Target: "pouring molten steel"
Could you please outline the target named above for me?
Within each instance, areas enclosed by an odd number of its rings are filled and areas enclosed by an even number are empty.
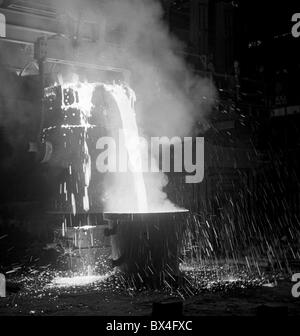
[[[153,274],[157,273],[161,277],[168,273],[178,273],[178,247],[180,243],[182,228],[176,224],[175,217],[182,215],[185,211],[178,208],[169,201],[162,190],[166,183],[166,177],[161,173],[153,173],[146,184],[143,167],[146,148],[141,144],[134,105],[136,100],[135,93],[125,84],[114,84],[80,82],[75,75],[72,82],[62,82],[58,85],[45,89],[45,96],[48,101],[48,111],[50,116],[57,112],[59,123],[55,118],[44,128],[43,137],[44,142],[56,141],[60,135],[63,143],[60,155],[54,156],[54,162],[62,164],[68,168],[68,173],[60,184],[60,198],[55,201],[56,206],[66,205],[71,208],[71,219],[64,219],[62,226],[62,236],[68,238],[68,223],[75,229],[83,228],[82,232],[93,231],[95,225],[90,214],[97,213],[104,213],[104,220],[112,226],[117,222],[123,223],[117,230],[117,234],[112,236],[111,241],[116,264],[124,264],[123,270],[144,281],[149,273]],[[124,145],[128,159],[129,172],[117,172],[108,176],[109,183],[102,183],[102,189],[91,194],[91,188],[96,188],[98,183],[93,172],[95,165],[94,161],[95,143],[91,142],[92,135],[99,131],[98,137],[102,136],[99,126],[93,121],[103,113],[108,119],[113,115],[113,111],[117,111],[120,122],[118,132],[122,132],[124,139]],[[138,267],[132,267],[132,253],[127,253],[124,241],[131,250],[133,245],[129,243],[130,237],[135,239],[136,250],[142,257],[138,259]],[[100,88],[102,92],[104,109],[95,103]],[[79,230],[74,230],[74,246],[78,246],[78,238]],[[116,133],[116,129],[112,129],[107,132],[112,138]],[[140,240],[139,234],[147,235],[147,241]],[[119,157],[125,154],[110,152],[110,155]],[[91,233],[91,246],[84,246],[89,252],[93,246]],[[135,231],[139,232],[138,236],[127,226],[128,222]],[[146,250],[141,246],[140,241],[147,244]],[[116,161],[118,157],[108,157],[108,160]],[[57,212],[69,214],[67,210],[61,210]],[[159,249],[155,249],[155,244],[161,245]],[[154,227],[155,223],[159,226],[158,230]],[[95,206],[101,210],[94,211]],[[160,263],[159,259],[167,259]],[[135,225],[140,223],[140,229]],[[124,239],[119,240],[122,234]],[[155,159],[151,158],[152,164]]]

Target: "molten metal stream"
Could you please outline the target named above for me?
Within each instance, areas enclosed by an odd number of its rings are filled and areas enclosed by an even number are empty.
[[[90,204],[88,190],[91,178],[91,158],[87,142],[88,134],[88,129],[94,126],[89,124],[89,119],[91,115],[91,110],[93,106],[92,99],[95,88],[101,86],[113,97],[117,105],[122,123],[122,129],[125,141],[125,147],[128,154],[129,162],[134,182],[134,190],[136,195],[138,212],[143,213],[148,213],[148,206],[146,190],[144,178],[142,171],[142,160],[138,128],[136,120],[136,116],[134,108],[134,104],[136,99],[134,92],[128,86],[115,84],[94,83],[80,82],[78,77],[75,74],[71,83],[64,83],[60,77],[60,84],[62,91],[62,97],[64,97],[64,90],[72,89],[79,96],[70,104],[65,104],[63,98],[61,108],[66,111],[77,108],[80,112],[80,125],[62,125],[63,128],[83,127],[83,142],[84,158],[82,164],[82,170],[84,174],[84,193],[82,196],[83,208],[87,213],[90,209]],[[62,281],[58,281],[57,285],[64,285],[63,281],[77,283],[94,280],[91,266],[88,266],[88,275],[86,279],[79,277],[73,280],[67,279]],[[75,195],[71,194],[71,200],[73,216],[77,212],[75,199]],[[64,222],[62,230],[63,236],[67,229]],[[70,174],[72,174],[72,166],[69,166]],[[79,245],[79,251],[81,256],[81,248]],[[67,190],[63,191],[67,194]]]
[[[109,91],[116,101],[121,117],[125,141],[125,145],[129,158],[129,162],[134,179],[135,191],[137,196],[138,208],[139,212],[147,212],[148,208],[146,191],[144,179],[142,171],[142,160],[141,156],[139,135],[134,108],[134,103],[136,98],[134,93],[131,89],[116,85],[104,85],[108,92]]]
[[[107,92],[111,94],[117,105],[119,110],[122,123],[125,145],[128,154],[130,167],[133,175],[135,191],[137,200],[138,212],[148,213],[148,207],[147,196],[144,178],[142,171],[142,160],[138,128],[136,120],[136,116],[134,108],[134,104],[136,99],[134,92],[128,86],[115,84],[94,83],[80,82],[75,75],[72,83],[61,83],[62,90],[71,88],[78,93],[78,100],[72,104],[66,105],[62,102],[62,109],[66,110],[76,108],[80,110],[81,114],[80,126],[84,128],[84,149],[85,155],[83,165],[83,170],[85,178],[85,191],[83,197],[83,207],[85,211],[89,211],[89,206],[88,189],[91,177],[91,160],[87,143],[87,134],[88,128],[92,126],[88,121],[93,106],[92,101],[93,92],[97,86],[102,86]],[[72,194],[72,202],[73,214],[76,214],[75,198]],[[74,126],[69,125],[70,128]],[[68,125],[63,126],[68,127]]]

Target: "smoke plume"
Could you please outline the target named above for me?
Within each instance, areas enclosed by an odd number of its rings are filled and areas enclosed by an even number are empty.
[[[196,123],[206,125],[205,119],[213,103],[215,96],[215,89],[209,80],[196,75],[179,54],[184,50],[184,45],[171,35],[163,19],[163,10],[160,2],[156,0],[107,0],[97,1],[93,0],[75,1],[66,0],[58,2],[62,12],[74,20],[78,20],[80,28],[80,21],[96,21],[103,31],[100,35],[117,47],[106,48],[106,50],[100,50],[100,55],[95,55],[95,62],[100,63],[98,58],[103,57],[110,60],[112,65],[128,69],[131,74],[131,85],[137,94],[137,117],[140,126],[145,136],[188,136],[193,132]],[[62,16],[66,20],[66,16]]]
[[[163,11],[161,3],[157,0],[62,0],[52,0],[58,12],[58,16],[65,31],[65,35],[76,37],[72,42],[66,39],[64,43],[64,53],[67,49],[72,55],[81,47],[83,22],[97,22],[99,28],[97,45],[99,52],[95,54],[93,62],[97,64],[101,63],[101,59],[109,60],[111,66],[127,69],[130,73],[130,85],[136,93],[136,114],[140,135],[146,138],[154,136],[181,137],[194,135],[199,126],[204,130],[207,124],[206,119],[215,99],[215,89],[210,81],[195,74],[179,53],[184,50],[184,45],[175,38],[169,31],[163,19]],[[144,178],[147,190],[154,203],[165,204],[167,209],[172,207],[163,190],[168,183],[165,174],[158,173]],[[111,183],[109,195],[117,195],[118,202],[112,198],[109,204],[117,204],[128,198],[128,185],[117,179],[116,183]],[[81,50],[81,61],[85,62],[85,50]],[[112,192],[118,188],[118,192]],[[90,52],[87,47],[86,53]]]

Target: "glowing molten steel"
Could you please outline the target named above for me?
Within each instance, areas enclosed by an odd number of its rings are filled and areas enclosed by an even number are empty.
[[[45,95],[49,102],[49,127],[44,130],[45,137],[54,136],[61,133],[65,138],[63,152],[66,157],[65,161],[69,167],[69,175],[66,181],[60,184],[60,194],[63,195],[56,204],[60,207],[66,205],[74,215],[83,212],[93,212],[99,203],[100,211],[127,213],[172,212],[181,210],[169,200],[163,189],[168,183],[167,177],[159,167],[157,151],[152,152],[152,146],[147,143],[148,139],[140,136],[134,106],[136,99],[135,92],[125,84],[114,83],[110,84],[98,82],[92,83],[81,81],[74,75],[72,82],[64,82],[61,78],[58,84],[45,90]],[[99,173],[104,173],[103,183],[97,199],[90,200],[91,195],[96,195],[92,185],[90,189],[92,164],[91,154],[96,151],[91,151],[91,141],[95,136],[98,129],[98,139],[94,142],[96,149],[102,151],[95,160],[95,167]],[[55,130],[58,124],[53,124],[51,117],[52,108],[57,114],[56,99],[59,99],[58,103],[63,113],[62,124],[58,116],[61,132]],[[111,136],[102,136],[103,128],[106,124],[107,130]],[[103,120],[105,124],[94,125],[97,121]],[[57,160],[60,164],[61,158],[58,153]],[[77,145],[79,150],[73,147]]]
[[[113,85],[105,85],[105,87],[111,94],[114,98],[117,104],[118,108],[120,112],[125,140],[125,146],[129,157],[129,161],[134,177],[135,189],[138,196],[138,208],[139,212],[147,212],[148,208],[146,191],[144,179],[142,171],[142,160],[141,156],[139,135],[134,108],[134,103],[136,98],[134,92],[128,88],[123,86]]]
[[[88,189],[91,178],[91,159],[87,143],[87,139],[88,129],[94,126],[89,124],[89,118],[93,107],[92,98],[96,87],[102,87],[112,96],[116,103],[120,114],[125,142],[125,147],[128,154],[130,167],[133,175],[135,191],[137,196],[137,208],[139,212],[148,212],[148,207],[146,189],[142,169],[142,163],[139,134],[134,107],[136,98],[134,92],[127,85],[96,83],[80,82],[75,74],[71,83],[62,83],[62,79],[60,79],[60,84],[62,92],[62,97],[64,97],[64,92],[69,91],[75,93],[71,100],[66,103],[63,98],[61,108],[66,111],[76,109],[80,111],[80,127],[84,127],[83,145],[84,151],[83,170],[85,178],[85,182],[83,200],[83,207],[85,211],[89,211],[90,207],[89,203]],[[72,203],[73,214],[76,215],[76,208],[75,199],[73,196]],[[65,128],[74,127],[73,125],[63,125]]]
[[[80,126],[84,128],[83,139],[84,157],[83,164],[84,180],[85,178],[84,184],[83,207],[85,211],[89,211],[90,207],[89,203],[88,188],[90,183],[91,177],[91,159],[87,143],[88,130],[91,126],[88,121],[89,116],[90,117],[92,106],[93,108],[92,99],[93,93],[95,88],[95,84],[91,84],[86,82],[79,82],[78,78],[74,74],[72,83],[62,83],[61,85],[62,95],[63,98],[65,90],[72,89],[72,92],[76,92],[78,96],[74,97],[74,102],[70,102],[69,104],[66,104],[64,99],[62,99],[62,104],[61,108],[66,111],[74,108],[80,110]],[[75,198],[72,193],[72,204],[73,214],[76,215],[76,209]],[[71,127],[70,124],[66,126]]]
[[[100,279],[93,275],[96,254],[94,252],[93,220],[89,212],[94,212],[95,204],[100,198],[96,189],[96,202],[93,199],[89,200],[89,194],[94,195],[93,184],[89,190],[92,176],[92,164],[91,154],[94,159],[94,152],[90,146],[92,137],[99,137],[98,141],[94,141],[95,149],[107,149],[99,155],[95,161],[98,173],[113,173],[106,175],[99,194],[105,206],[99,210],[105,213],[105,219],[114,223],[122,220],[125,229],[120,231],[115,240],[110,240],[113,247],[113,259],[129,267],[131,273],[141,279],[140,270],[144,270],[144,276],[147,276],[150,267],[153,275],[155,271],[162,280],[166,270],[176,276],[178,267],[177,257],[181,228],[176,224],[181,222],[181,213],[175,214],[179,209],[168,200],[167,195],[163,192],[163,188],[167,183],[167,179],[156,163],[155,158],[151,156],[151,167],[156,164],[156,169],[145,174],[143,169],[148,159],[148,148],[139,133],[134,105],[136,100],[135,93],[125,84],[112,84],[79,82],[78,77],[74,77],[72,83],[61,83],[58,87],[48,89],[49,99],[52,98],[55,113],[62,113],[62,118],[58,114],[58,121],[63,120],[61,127],[67,130],[55,132],[63,136],[64,148],[62,152],[66,158],[64,162],[69,169],[69,175],[76,175],[71,177],[64,175],[64,182],[60,184],[60,194],[64,194],[66,199],[61,202],[67,205],[67,211],[72,211],[73,215],[80,214],[71,224],[74,228],[67,230],[66,216],[62,225],[62,234],[66,242],[66,254],[71,256],[71,266],[84,271],[80,273],[88,275],[68,278],[54,278],[53,286],[69,286],[86,285]],[[103,128],[91,124],[95,120],[101,120],[104,119],[104,125],[110,125],[106,130],[111,136],[102,136]],[[157,242],[151,251],[149,245],[145,248],[143,240],[135,240],[134,237],[142,237],[146,231],[148,241]],[[101,140],[108,140],[114,142],[114,151],[108,150]],[[119,168],[112,171],[108,169],[109,165],[115,166],[118,158],[121,163]],[[129,246],[129,252],[117,247],[122,238],[120,245]],[[155,268],[151,269],[152,261],[147,264],[144,260],[154,260]],[[106,104],[109,103],[111,114],[107,116]],[[119,153],[115,141],[118,133],[119,139]],[[75,248],[75,252],[71,250],[73,246],[68,243],[71,239]],[[58,162],[60,162],[62,156],[58,156]],[[57,126],[50,123],[50,128]],[[79,223],[74,226],[77,218]],[[132,219],[126,217],[131,214]],[[95,188],[99,187],[96,181]],[[95,178],[100,175],[94,174]],[[157,224],[154,229],[153,223]]]

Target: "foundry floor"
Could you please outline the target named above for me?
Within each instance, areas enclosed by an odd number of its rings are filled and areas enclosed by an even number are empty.
[[[99,292],[91,291],[82,291],[78,290],[75,292],[61,292],[55,295],[47,294],[40,297],[25,297],[20,293],[10,294],[5,298],[0,298],[0,315],[85,315],[116,316],[147,316],[151,315],[152,307],[152,302],[156,300],[164,300],[168,298],[166,294],[154,292],[142,292],[133,294],[123,293],[112,293],[108,291]],[[263,287],[240,290],[208,292],[201,293],[189,298],[184,301],[184,316],[255,315],[263,305],[271,308],[271,312],[292,315],[300,315],[300,299],[292,298],[291,289],[293,283],[287,280],[281,280],[273,287]]]

